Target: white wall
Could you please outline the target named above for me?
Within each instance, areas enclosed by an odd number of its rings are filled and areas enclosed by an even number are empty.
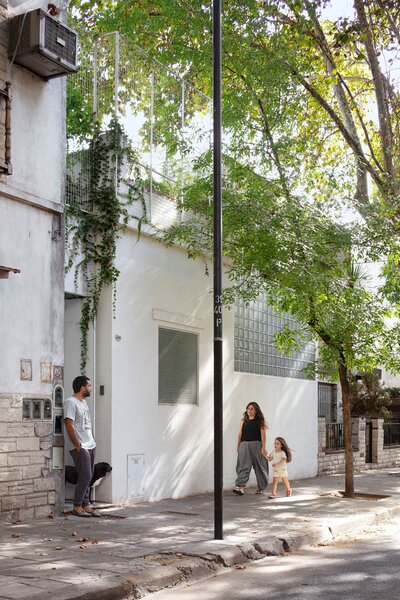
[[[62,202],[64,180],[65,150],[64,132],[65,128],[65,109],[64,100],[65,78],[51,80],[47,82],[18,65],[14,65],[12,72],[12,157],[13,173],[7,180],[7,184],[16,191],[26,193],[35,198],[42,204],[47,201],[58,204]]]
[[[63,202],[63,193],[65,162],[65,95],[66,77],[45,81],[25,68],[8,62],[8,77],[11,81],[12,99],[12,126],[11,133],[13,174],[7,178],[7,186],[22,195],[26,193],[32,200],[36,200],[43,205],[47,202],[59,204]],[[11,0],[9,4],[9,17],[39,8],[47,11],[48,2],[44,0]],[[62,13],[62,19],[66,14]]]
[[[63,365],[63,316],[64,306],[63,273],[64,253],[62,229],[63,195],[65,164],[65,77],[47,82],[14,63],[8,74],[11,78],[12,104],[11,129],[11,147],[13,174],[0,179],[0,265],[21,269],[21,274],[10,274],[9,279],[0,279],[0,362],[1,366],[0,391],[16,393],[20,392],[50,394],[53,385],[40,382],[40,362],[50,362],[57,365]],[[27,4],[19,0],[14,0],[10,7],[16,13],[48,5],[43,0],[32,1]],[[20,381],[20,359],[31,359],[33,368],[32,382]],[[57,229],[60,235],[54,235]]]
[[[17,268],[22,272],[18,274],[10,274],[9,279],[0,279],[0,361],[1,367],[0,392],[51,394],[53,384],[40,382],[40,362],[50,362],[57,365],[63,365],[63,295],[63,242],[61,238],[52,240],[53,215],[40,209],[6,199],[0,198],[0,264]],[[31,359],[33,370],[32,381],[20,381],[20,359]]]
[[[188,260],[184,251],[179,249],[167,249],[153,238],[143,235],[137,244],[135,232],[129,231],[118,241],[117,267],[121,272],[117,287],[116,319],[111,322],[112,357],[103,362],[112,363],[112,387],[110,397],[98,400],[96,411],[96,429],[103,432],[111,428],[111,460],[113,471],[105,488],[100,487],[97,498],[123,502],[127,496],[127,456],[131,454],[145,454],[144,499],[155,499],[188,495],[213,490],[213,374],[212,277],[205,276],[205,266],[202,260]],[[235,478],[236,444],[239,423],[246,405],[251,400],[257,401],[264,411],[270,428],[268,434],[268,449],[272,450],[274,436],[283,435],[295,453],[289,472],[291,477],[315,476],[317,468],[317,383],[299,380],[234,373],[233,366],[233,310],[224,310],[224,487],[231,487]],[[158,406],[158,329],[159,325],[196,332],[199,336],[199,405]],[[102,353],[108,353],[107,346],[97,343],[98,365]],[[112,420],[108,411],[103,414],[99,406],[102,402],[106,406],[112,406]],[[97,367],[97,384],[102,384],[102,371]],[[103,452],[98,438],[98,455]],[[109,373],[105,372],[105,379],[110,380]]]

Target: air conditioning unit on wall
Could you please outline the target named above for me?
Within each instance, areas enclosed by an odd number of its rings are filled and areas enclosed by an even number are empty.
[[[38,9],[15,17],[10,20],[9,31],[9,58],[17,64],[21,65],[45,79],[67,75],[77,71],[77,36],[76,32],[64,25],[42,10]]]

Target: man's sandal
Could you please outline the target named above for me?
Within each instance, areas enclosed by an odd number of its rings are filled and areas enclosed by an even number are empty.
[[[255,494],[263,494],[263,490],[259,488],[257,488]]]
[[[88,518],[92,517],[92,514],[84,510],[78,511],[76,511],[75,509],[71,511],[71,514],[78,517]]]
[[[244,495],[244,493],[243,489],[240,488],[236,486],[232,490],[233,493],[239,495]]]

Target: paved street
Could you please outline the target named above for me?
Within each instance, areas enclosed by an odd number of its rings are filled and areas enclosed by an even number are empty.
[[[400,597],[400,518],[386,521],[378,526],[369,527],[356,535],[345,535],[334,541],[299,550],[283,556],[266,558],[241,568],[232,568],[226,573],[198,582],[179,590],[166,590],[153,595],[153,600],[224,600],[228,598],[236,600],[260,600],[275,598],[282,600],[290,599],[357,600],[394,599]]]
[[[213,495],[209,494],[105,509],[103,518],[83,519],[69,514],[59,517],[4,524],[0,530],[0,598],[10,600],[54,600],[54,589],[59,600],[134,600],[165,589],[179,586],[219,574],[214,584],[223,587],[225,572],[230,578],[232,566],[245,573],[254,564],[256,574],[249,584],[232,583],[238,598],[250,599],[265,591],[264,575],[277,573],[276,581],[268,579],[268,590],[274,581],[278,598],[280,586],[289,580],[291,589],[299,573],[306,585],[299,588],[311,598],[327,570],[318,571],[321,552],[326,553],[328,563],[337,566],[326,579],[336,594],[337,574],[341,574],[341,586],[351,584],[346,567],[348,559],[356,556],[344,545],[341,558],[331,546],[321,546],[299,553],[299,549],[314,544],[325,543],[349,531],[364,529],[400,515],[400,469],[366,470],[356,475],[355,484],[359,497],[351,500],[339,496],[344,484],[344,475],[326,476],[292,482],[293,496],[271,500],[265,495],[257,496],[254,489],[247,489],[244,496],[238,497],[228,489],[224,495],[224,541],[213,540]],[[390,544],[385,550],[373,551],[361,546],[366,552],[360,568],[382,579],[383,565],[391,564]],[[217,600],[228,598],[224,587]],[[253,580],[261,583],[257,589],[251,584]],[[299,566],[301,556],[305,566]]]

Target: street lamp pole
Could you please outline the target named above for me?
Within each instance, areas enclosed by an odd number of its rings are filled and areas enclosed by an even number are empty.
[[[221,0],[214,0],[213,5],[213,173],[214,221],[214,356],[214,539],[223,539],[223,348],[222,325],[222,143],[221,139],[222,121],[222,96],[221,92],[222,72],[222,19]]]

